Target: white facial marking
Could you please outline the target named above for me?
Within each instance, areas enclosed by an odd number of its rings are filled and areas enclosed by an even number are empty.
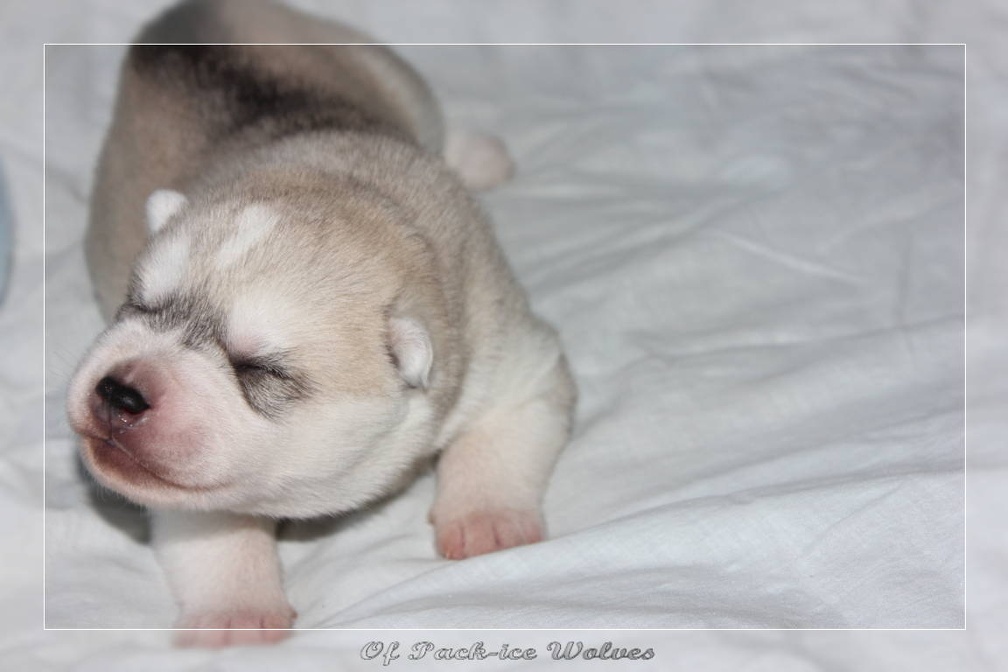
[[[190,252],[190,241],[187,236],[179,234],[156,242],[154,246],[142,264],[139,274],[141,295],[145,302],[154,303],[170,294],[181,282],[188,268]]]
[[[180,211],[188,202],[184,195],[176,191],[168,189],[160,189],[151,193],[146,202],[146,217],[149,231],[153,234],[158,232],[168,220]]]
[[[222,269],[232,265],[241,259],[245,254],[259,243],[273,230],[279,219],[277,213],[267,207],[260,205],[252,205],[240,212],[235,221],[237,229],[234,235],[225,241],[216,255],[216,264]]]
[[[230,346],[239,353],[252,354],[268,351],[284,350],[289,347],[289,335],[282,330],[281,325],[287,324],[285,302],[265,291],[256,291],[238,297],[232,305],[227,322],[227,339]]]

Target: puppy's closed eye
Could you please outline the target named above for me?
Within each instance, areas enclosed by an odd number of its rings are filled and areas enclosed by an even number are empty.
[[[253,361],[231,361],[231,365],[235,372],[238,376],[259,372],[265,372],[266,368],[259,364]]]
[[[233,359],[231,362],[232,367],[238,379],[261,376],[269,376],[283,380],[287,379],[290,377],[286,370],[276,362],[268,359]]]
[[[250,407],[266,417],[278,417],[283,408],[295,401],[306,397],[310,389],[310,384],[304,376],[284,365],[278,357],[266,357],[249,358],[228,358],[242,394]]]

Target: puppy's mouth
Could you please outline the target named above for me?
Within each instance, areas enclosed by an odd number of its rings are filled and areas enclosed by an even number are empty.
[[[222,485],[196,486],[178,482],[169,476],[161,469],[142,460],[122,446],[114,436],[106,436],[82,435],[85,462],[94,475],[107,486],[128,496],[137,495],[137,489],[162,491],[167,488],[192,493],[203,493],[219,489]]]

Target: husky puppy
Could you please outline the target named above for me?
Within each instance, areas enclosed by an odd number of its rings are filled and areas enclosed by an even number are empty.
[[[211,645],[274,641],[296,620],[284,592],[275,544],[275,521],[349,511],[402,487],[424,462],[439,452],[437,495],[430,512],[438,551],[447,558],[464,558],[543,539],[540,501],[558,454],[568,439],[576,392],[556,332],[532,312],[469,188],[488,187],[510,176],[510,162],[502,145],[488,136],[456,136],[444,143],[439,107],[419,75],[382,46],[247,46],[251,43],[368,43],[369,37],[268,2],[213,0],[178,4],[144,28],[125,59],[113,121],[98,166],[86,244],[90,273],[108,326],[79,365],[68,390],[68,413],[87,466],[98,482],[151,509],[153,544],[180,608],[179,643]]]

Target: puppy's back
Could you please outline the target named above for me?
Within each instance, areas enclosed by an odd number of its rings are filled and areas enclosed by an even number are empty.
[[[299,130],[299,124],[402,134],[434,152],[441,150],[441,120],[437,102],[421,78],[402,60],[367,35],[336,22],[310,17],[268,0],[188,0],[167,10],[143,30],[136,41],[143,45],[132,47],[127,66],[162,81],[187,77],[188,92],[214,93],[216,102],[225,102],[233,124],[274,116],[293,118],[292,129]],[[215,45],[196,48],[178,46],[186,44]]]
[[[439,106],[423,81],[402,59],[364,34],[337,23],[313,18],[266,0],[188,0],[170,8],[140,31],[124,62],[114,117],[97,169],[86,248],[92,279],[105,317],[109,320],[125,295],[130,265],[147,239],[142,217],[146,197],[157,188],[182,189],[213,161],[225,160],[230,154],[291,135],[321,130],[386,135],[437,153],[441,150],[443,128]]]

